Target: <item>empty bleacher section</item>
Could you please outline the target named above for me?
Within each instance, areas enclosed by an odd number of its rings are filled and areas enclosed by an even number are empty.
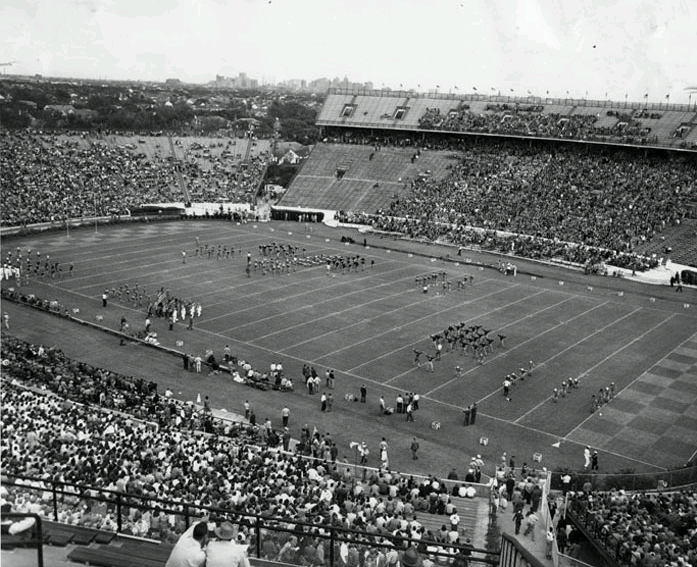
[[[446,175],[452,152],[438,151],[423,151],[415,158],[416,150],[412,148],[382,147],[376,151],[375,146],[344,144],[317,144],[277,207],[301,207],[324,210],[356,210],[374,212],[389,205],[394,198],[403,194],[408,181],[424,176],[435,179],[443,179]]]
[[[589,142],[667,147],[678,149],[697,149],[692,141],[675,135],[676,130],[681,124],[693,122],[694,107],[675,104],[658,104],[540,98],[536,97],[513,97],[470,95],[431,94],[391,91],[353,91],[330,90],[317,122],[320,127],[340,126],[373,129],[445,131],[574,140]]]

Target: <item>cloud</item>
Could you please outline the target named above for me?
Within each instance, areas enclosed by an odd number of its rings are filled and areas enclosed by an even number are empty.
[[[50,67],[54,57],[52,53],[48,51],[40,53],[37,59],[41,66],[44,72],[48,71]]]
[[[534,0],[518,0],[516,14],[516,23],[521,35],[537,43],[540,43],[556,50],[560,49],[561,45],[554,32],[546,20],[538,3]]]

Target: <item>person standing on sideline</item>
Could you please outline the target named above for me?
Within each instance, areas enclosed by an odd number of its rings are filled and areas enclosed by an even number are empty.
[[[244,403],[244,412],[245,412],[244,416],[246,420],[249,420],[250,416],[251,406],[247,399]]]
[[[471,415],[471,405],[466,407],[463,411],[464,415],[464,426],[468,426],[470,425]]]
[[[597,451],[594,451],[591,458],[591,470],[597,472],[598,470],[598,455]]]
[[[417,437],[414,437],[411,443],[410,448],[413,460],[417,460],[418,458],[417,453],[419,449],[419,444],[416,438]]]
[[[288,425],[289,418],[290,414],[290,409],[286,406],[284,406],[281,413],[282,417],[282,423],[283,427],[287,427]]]
[[[476,420],[477,408],[477,404],[475,401],[471,406],[470,425],[474,425]]]
[[[583,453],[584,459],[584,470],[588,470],[591,465],[591,454],[590,447],[586,446]]]
[[[321,410],[322,412],[326,412],[327,408],[327,397],[325,393],[322,393],[320,400],[321,402]]]
[[[8,330],[10,329],[9,322],[9,314],[6,312],[4,312],[3,315],[3,323],[6,330]]]
[[[380,412],[382,415],[386,414],[386,406],[384,396],[381,396],[379,400]]]
[[[413,410],[413,403],[409,402],[406,407],[406,420],[407,422],[411,421],[412,422],[414,421]]]
[[[363,465],[367,464],[368,460],[369,453],[370,453],[366,442],[362,442],[360,446],[359,445],[358,450],[360,457],[360,464]]]
[[[102,305],[105,309],[107,307],[108,291],[109,290],[105,290],[102,294]]]
[[[145,324],[145,332],[148,333],[150,332],[151,326],[151,321],[149,317],[146,317]]]
[[[360,403],[366,403],[367,391],[366,385],[362,383],[360,390]]]
[[[203,567],[206,562],[206,553],[204,549],[208,539],[208,530],[207,517],[202,521],[192,524],[190,528],[183,533],[172,550],[164,567]]]
[[[182,250],[182,263],[185,264],[186,264],[186,251],[184,250]]]
[[[389,459],[387,450],[386,448],[381,451],[381,468],[386,471],[389,470]]]

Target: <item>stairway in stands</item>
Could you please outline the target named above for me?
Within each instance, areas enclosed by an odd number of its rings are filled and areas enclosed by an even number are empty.
[[[456,509],[460,519],[459,529],[461,534],[461,540],[464,544],[465,539],[469,538],[473,546],[478,549],[486,549],[486,539],[489,517],[489,504],[486,498],[463,498],[451,496],[451,500]],[[438,533],[443,525],[449,526],[449,516],[418,512],[416,515],[419,522],[434,533]]]
[[[191,197],[188,188],[181,172],[182,162],[178,156],[176,150],[172,137],[168,135],[168,139],[172,156],[175,160],[175,166],[178,183],[181,191],[186,202],[191,202]]]

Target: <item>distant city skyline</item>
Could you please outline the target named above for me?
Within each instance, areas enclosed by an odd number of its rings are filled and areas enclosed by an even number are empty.
[[[416,0],[352,0],[152,0],[144,3],[133,0],[6,0],[0,10],[0,64],[13,63],[0,68],[7,73],[91,79],[157,81],[175,78],[187,83],[206,84],[218,76],[237,76],[242,72],[262,83],[344,78],[359,84],[371,83],[376,88],[462,93],[507,94],[581,98],[683,103],[689,101],[688,87],[697,84],[697,59],[693,54],[697,25],[697,4],[686,0],[657,0],[572,3],[567,0],[432,0],[428,3]]]

